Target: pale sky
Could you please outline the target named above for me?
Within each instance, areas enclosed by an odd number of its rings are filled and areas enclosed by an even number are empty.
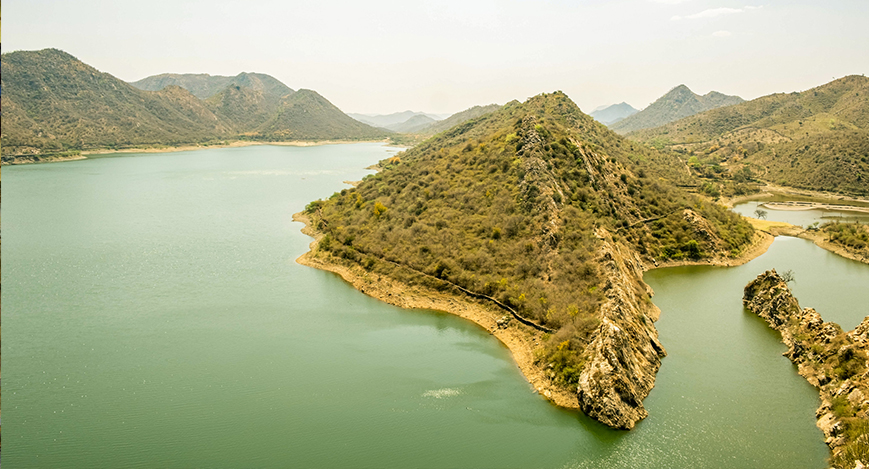
[[[688,0],[410,1],[337,1],[124,0],[7,0],[3,11],[7,27],[2,52],[58,47],[100,70],[129,82],[164,72],[234,75],[242,71],[268,73],[294,89],[315,89],[345,112],[386,113],[408,110],[450,114],[475,105],[521,100],[543,92],[563,90],[587,113],[597,106],[625,101],[640,109],[682,82],[700,95],[713,90],[750,99],[772,93],[804,90],[849,74],[869,74],[869,0]]]

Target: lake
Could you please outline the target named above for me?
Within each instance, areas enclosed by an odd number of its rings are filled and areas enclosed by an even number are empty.
[[[780,202],[793,200],[782,196],[776,196],[755,200],[748,201],[737,204],[733,207],[734,211],[744,216],[757,218],[755,211],[759,209],[767,212],[766,219],[772,221],[781,221],[806,228],[816,222],[820,225],[829,222],[839,222],[848,223],[859,222],[865,224],[869,223],[869,213],[852,211],[816,209],[810,210],[780,210],[761,206],[768,201]],[[831,204],[844,204],[848,202],[832,199],[817,199],[805,198],[809,201]]]
[[[502,344],[477,325],[441,312],[395,308],[360,293],[334,275],[294,263],[311,241],[290,218],[312,200],[323,198],[372,172],[363,169],[397,150],[377,143],[307,147],[261,146],[102,158],[51,164],[5,167],[7,200],[2,263],[4,322],[6,457],[8,467],[496,467],[500,468],[767,467],[824,467],[828,452],[814,423],[818,396],[784,356],[778,334],[741,307],[742,287],[767,268],[795,270],[795,293],[803,304],[850,325],[867,302],[867,267],[835,256],[800,239],[778,238],[766,254],[741,268],[685,267],[655,270],[645,275],[663,312],[657,328],[668,353],[646,405],[651,415],[631,432],[614,431],[578,413],[557,408],[532,391]]]

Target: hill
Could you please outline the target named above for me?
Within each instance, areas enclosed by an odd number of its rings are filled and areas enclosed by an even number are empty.
[[[208,98],[205,102],[207,107],[230,123],[233,131],[240,134],[254,131],[274,116],[280,106],[280,98],[269,97],[262,91],[232,83],[217,93]]]
[[[605,125],[611,125],[639,112],[639,111],[628,104],[624,102],[621,103],[602,107],[590,113],[589,115]]]
[[[403,133],[414,133],[437,122],[438,121],[426,115],[416,115],[404,122],[397,124],[387,126],[386,128],[393,131]]]
[[[2,55],[2,105],[3,109],[2,132],[4,156],[40,153],[44,154],[96,148],[111,148],[133,145],[199,143],[228,135],[229,125],[189,92],[177,87],[170,87],[158,92],[142,91],[106,73],[102,73],[60,50],[47,50],[14,52]]]
[[[702,96],[696,94],[683,84],[674,88],[643,110],[610,126],[614,131],[623,134],[638,130],[656,127],[708,110],[740,103],[745,100],[737,96],[729,96],[714,91]]]
[[[445,119],[431,124],[427,126],[417,130],[417,133],[428,136],[434,135],[470,120],[475,119],[484,115],[495,111],[501,107],[497,103],[484,106],[475,106],[466,110],[456,113]]]
[[[803,92],[778,93],[733,106],[712,110],[656,128],[629,133],[631,139],[684,153],[699,174],[709,174],[711,168],[729,168],[733,174],[745,166],[758,176],[771,182],[801,188],[864,195],[869,194],[869,85],[869,78],[861,76],[848,76]]]
[[[579,408],[600,421],[617,428],[630,428],[647,414],[641,403],[652,387],[663,352],[652,322],[656,315],[641,276],[641,267],[658,259],[714,259],[740,253],[753,237],[753,229],[736,214],[677,188],[661,176],[684,173],[672,156],[627,141],[581,112],[565,94],[558,92],[532,98],[524,103],[513,102],[450,129],[387,161],[382,171],[324,201],[313,202],[306,208],[312,226],[322,234],[318,245],[305,263],[357,272],[356,278],[377,279],[377,286],[393,282],[408,286],[404,293],[387,298],[404,297],[415,285],[456,295],[457,301],[476,301],[505,315],[499,325],[534,334],[527,356],[537,357],[531,374],[545,376],[543,388],[567,397],[558,404]]]
[[[279,99],[294,92],[293,90],[275,78],[265,74],[243,72],[233,77],[227,76],[214,76],[207,74],[162,74],[150,76],[130,84],[137,88],[148,91],[158,91],[168,86],[178,86],[188,90],[195,96],[203,100],[212,97],[227,88],[230,84],[234,84],[262,92],[265,96],[273,97]]]
[[[373,128],[352,119],[315,92],[307,90],[295,92],[268,75],[244,73],[231,77],[228,84],[204,102],[182,87],[169,83],[170,74],[147,82],[161,88],[157,91],[142,90],[83,63],[67,53],[54,49],[38,51],[21,51],[2,55],[2,88],[4,163],[48,160],[71,155],[84,150],[187,145],[220,141],[226,139],[250,138],[267,141],[292,139],[315,140],[349,140],[385,138],[390,132]],[[171,79],[178,83],[187,84],[200,92],[227,77],[210,77],[206,75],[178,75]]]
[[[349,117],[325,98],[312,90],[301,89],[283,98],[275,114],[267,121],[249,135],[262,139],[293,140],[297,139],[304,140],[350,139],[354,140],[387,138],[390,132],[367,125]]]

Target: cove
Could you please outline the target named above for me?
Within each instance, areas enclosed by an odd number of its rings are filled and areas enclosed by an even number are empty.
[[[646,405],[651,415],[631,432],[612,431],[578,413],[560,410],[532,392],[504,346],[478,326],[445,313],[394,308],[357,292],[335,275],[295,264],[311,241],[290,218],[312,200],[325,197],[371,172],[361,169],[396,152],[394,148],[370,143],[313,147],[248,147],[104,158],[40,165],[6,167],[6,233],[2,261],[6,379],[7,464],[11,467],[505,467],[527,468],[692,467],[824,467],[827,451],[814,424],[816,394],[780,355],[785,348],[763,322],[741,309],[741,288],[767,267],[796,271],[795,293],[803,305],[828,310],[807,297],[867,299],[857,295],[863,277],[815,289],[810,271],[825,263],[845,273],[850,263],[799,239],[777,238],[769,252],[741,268],[682,267],[650,271],[645,278],[657,292],[653,300],[663,311],[658,327],[668,353]],[[779,263],[799,257],[800,264],[780,267]]]

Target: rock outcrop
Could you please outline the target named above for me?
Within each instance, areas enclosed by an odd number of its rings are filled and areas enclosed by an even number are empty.
[[[603,241],[599,263],[602,267],[606,280],[603,290],[607,299],[601,307],[601,324],[594,338],[582,355],[586,364],[581,374],[577,392],[581,408],[588,415],[614,428],[629,429],[649,414],[641,403],[654,386],[656,374],[666,353],[658,339],[653,320],[657,318],[659,311],[648,299],[649,291],[641,291],[641,287],[648,287],[642,280],[641,261],[633,250],[623,248],[611,238],[605,230],[600,229],[597,234]]]
[[[812,308],[801,309],[781,276],[772,270],[762,274],[745,287],[743,303],[751,311],[766,320],[772,328],[780,332],[788,351],[784,353],[798,368],[798,372],[820,391],[821,404],[816,413],[818,426],[824,433],[826,440],[832,451],[832,465],[839,468],[852,468],[869,460],[869,352],[869,315],[851,332],[845,333],[838,324],[827,322]]]

